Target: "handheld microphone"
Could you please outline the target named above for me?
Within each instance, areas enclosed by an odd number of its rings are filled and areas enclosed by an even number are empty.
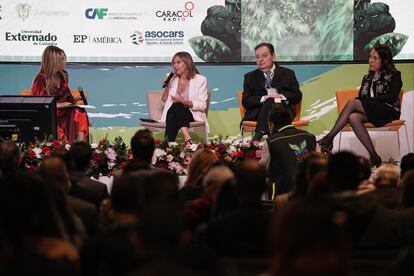
[[[163,82],[162,88],[165,88],[168,84],[171,79],[174,75],[174,72],[172,72],[168,75],[167,79]]]
[[[88,105],[84,92],[82,87],[78,87],[78,90],[84,104],[84,105]]]

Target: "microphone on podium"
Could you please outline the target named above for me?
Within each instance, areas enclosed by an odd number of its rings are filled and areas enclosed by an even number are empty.
[[[170,72],[170,73],[167,78],[163,83],[162,88],[165,88],[168,84],[171,79],[174,75],[174,72]]]
[[[81,97],[84,104],[84,105],[88,105],[84,92],[82,87],[78,87],[78,89],[80,96]]]

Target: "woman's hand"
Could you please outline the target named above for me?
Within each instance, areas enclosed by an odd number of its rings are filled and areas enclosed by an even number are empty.
[[[185,106],[191,108],[192,108],[192,102],[189,100],[179,96],[175,96],[171,95],[171,97],[174,103],[176,102],[180,102]]]

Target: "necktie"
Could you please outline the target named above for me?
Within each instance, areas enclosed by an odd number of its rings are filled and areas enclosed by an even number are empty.
[[[265,88],[270,88],[271,86],[272,79],[271,74],[272,72],[271,71],[267,71],[266,73],[265,71]]]

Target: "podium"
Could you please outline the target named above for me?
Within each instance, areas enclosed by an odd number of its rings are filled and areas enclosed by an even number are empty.
[[[0,96],[0,138],[11,140],[18,142],[24,142],[26,143],[35,141],[36,139],[41,140],[48,139],[51,135],[54,139],[58,139],[57,130],[56,105],[56,99],[52,96]]]

